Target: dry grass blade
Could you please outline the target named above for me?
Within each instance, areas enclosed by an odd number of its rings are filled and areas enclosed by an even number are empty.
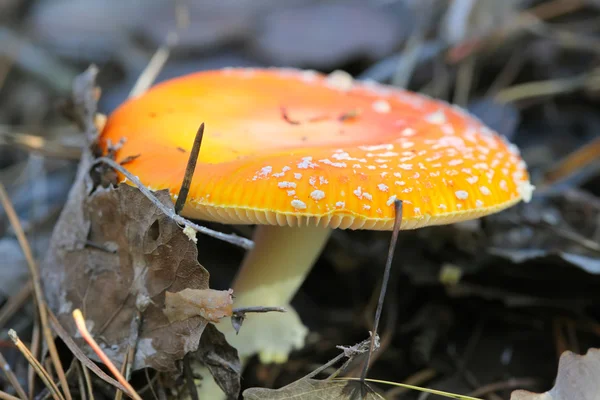
[[[84,377],[89,400],[95,400],[93,392],[93,388],[90,374],[88,368],[81,362],[80,362]]]
[[[29,152],[37,153],[49,157],[53,157],[73,160],[77,160],[80,158],[82,150],[80,146],[67,145],[55,140],[49,140],[37,135],[21,132],[10,132],[7,127],[0,126],[0,144],[5,144],[23,149]]]
[[[30,281],[25,285],[14,295],[9,298],[4,305],[0,311],[0,327],[4,327],[5,325],[14,314],[23,307],[30,297],[33,291],[33,287]]]
[[[2,354],[0,352],[0,366],[4,372],[8,380],[22,400],[27,400],[27,396],[25,392],[14,373]]]
[[[52,395],[55,400],[63,400],[65,399],[54,382],[51,379],[48,373],[39,362],[35,358],[31,353],[28,348],[24,345],[17,335],[15,331],[11,329],[9,333],[10,338],[18,349],[24,356],[33,368],[40,378],[48,388]]]
[[[33,324],[31,344],[31,351],[35,358],[39,353],[41,345],[41,341],[40,325],[38,320],[36,317]],[[29,393],[29,399],[33,400],[36,386],[36,381],[35,377],[36,373],[32,365],[30,364],[28,369],[27,378]]]
[[[588,81],[590,74],[586,73],[579,76],[541,81],[528,82],[511,86],[500,91],[494,98],[500,103],[509,103],[532,98],[556,95],[568,93],[583,88]]]
[[[59,357],[52,333],[48,324],[46,305],[41,285],[39,271],[29,244],[17,215],[5,189],[4,185],[0,182],[0,200],[6,212],[8,218],[13,228],[26,259],[33,285],[35,298],[38,309],[42,331],[55,369],[63,389],[66,400],[72,400],[71,396],[63,367]]]
[[[77,380],[81,398],[81,400],[87,400],[87,393],[81,368],[81,364],[75,359],[74,359],[71,366],[75,369],[77,376]]]
[[[573,174],[600,159],[600,137],[599,137],[570,154],[551,168],[545,175],[545,184],[550,185]]]
[[[144,93],[154,82],[167,61],[170,53],[170,48],[177,42],[178,38],[175,33],[170,33],[167,37],[166,44],[160,47],[154,54],[147,65],[138,78],[134,86],[130,92],[129,97],[136,97]]]
[[[83,315],[79,309],[73,310],[73,317],[81,335],[88,344],[94,351],[100,359],[107,367],[113,375],[126,390],[125,391],[129,396],[135,400],[142,400],[141,398],[108,357],[101,349],[97,343],[93,338],[87,329]]]
[[[1,391],[0,392],[0,400],[19,400],[19,398],[11,395],[5,392]]]
[[[73,340],[61,325],[55,315],[48,309],[48,314],[50,321],[58,335],[73,354],[84,366],[84,373],[88,382],[91,382],[89,375],[88,369],[95,373],[99,378],[121,390],[126,391],[125,387],[102,371],[96,364],[89,359],[75,343]],[[91,392],[91,383],[88,383],[89,389]]]

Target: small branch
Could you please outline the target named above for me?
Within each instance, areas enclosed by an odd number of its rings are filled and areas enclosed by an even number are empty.
[[[95,160],[94,164],[101,163],[105,163],[125,176],[158,208],[166,215],[179,224],[204,234],[224,241],[248,250],[252,249],[254,245],[253,241],[238,236],[233,234],[226,234],[212,230],[208,228],[197,225],[182,217],[176,214],[173,209],[166,206],[155,197],[139,180],[123,167],[110,158],[102,157]]]
[[[255,313],[278,312],[286,312],[285,308],[281,307],[270,307],[255,306],[251,307],[247,307],[237,308],[232,310],[231,322],[233,327],[237,335],[245,319],[247,313]]]
[[[204,123],[202,123],[199,128],[196,134],[190,154],[186,168],[182,184],[175,205],[175,213],[179,215],[185,205],[185,204],[189,191],[191,183],[195,170],[204,133]]]
[[[401,200],[395,200],[394,204],[395,214],[395,218],[392,235],[388,252],[380,294],[374,321],[369,350],[361,375],[360,380],[364,383],[367,375],[372,354],[375,348],[377,337],[377,332],[385,298],[385,296],[389,280],[394,253],[397,242],[402,219],[403,204]]]
[[[237,308],[233,309],[233,315],[237,315],[235,316],[242,315],[248,313],[255,313],[278,312],[286,312],[286,309],[282,307],[269,307],[255,306],[253,307],[245,307]]]

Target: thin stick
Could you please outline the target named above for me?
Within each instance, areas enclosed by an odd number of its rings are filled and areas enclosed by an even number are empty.
[[[286,312],[286,309],[282,307],[270,307],[256,306],[253,306],[249,307],[244,307],[236,308],[232,310],[232,315],[240,315],[248,313],[256,313],[279,312]]]
[[[367,375],[373,350],[374,350],[378,327],[383,307],[386,292],[389,280],[393,258],[402,220],[402,206],[403,204],[401,200],[395,200],[394,204],[395,212],[395,220],[386,263],[383,276],[379,299],[374,321],[369,350],[361,375],[360,380],[364,383]]]
[[[202,122],[196,134],[190,154],[186,168],[182,184],[175,205],[175,213],[179,214],[184,206],[188,195],[191,183],[195,170],[203,137],[205,125]]]
[[[28,349],[19,338],[14,330],[10,329],[8,333],[11,339],[14,343],[18,350],[22,353],[29,363],[34,369],[38,375],[47,387],[55,400],[64,400],[63,396],[54,382],[50,378],[50,377],[43,367],[35,358]]]
[[[8,380],[15,390],[20,398],[23,400],[27,400],[27,396],[24,390],[19,382],[12,369],[2,354],[0,352],[0,367],[4,372]]]
[[[106,157],[102,157],[95,160],[95,163],[105,163],[122,174],[135,184],[138,189],[158,208],[166,215],[179,224],[192,229],[196,231],[232,244],[248,250],[252,249],[254,245],[253,241],[238,236],[234,234],[226,234],[212,230],[208,228],[197,225],[182,217],[175,213],[174,209],[170,209],[161,202],[132,174],[112,159]]]
[[[75,309],[72,314],[79,332],[84,339],[100,359],[106,366],[121,385],[127,389],[127,394],[135,400],[142,400],[141,398],[108,357],[101,349],[97,343],[93,338],[87,329],[83,315],[79,309]]]
[[[47,316],[44,297],[41,285],[40,275],[29,244],[14,208],[2,183],[0,183],[0,201],[4,208],[22,249],[26,259],[33,284],[35,298],[38,309],[41,324],[41,328],[55,369],[62,387],[66,400],[72,400],[71,396],[63,367],[59,357],[52,333],[49,326]]]

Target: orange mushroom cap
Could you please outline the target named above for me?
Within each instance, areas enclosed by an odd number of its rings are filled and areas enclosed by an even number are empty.
[[[200,123],[206,123],[206,131],[186,205],[181,213],[187,217],[235,224],[312,225],[335,228],[391,230],[393,225],[395,198],[404,201],[402,229],[456,222],[494,213],[530,197],[532,188],[525,165],[516,148],[476,119],[457,107],[412,92],[368,82],[359,82],[341,74],[325,76],[314,72],[285,69],[224,69],[186,75],[157,85],[141,96],[127,101],[111,114],[101,135],[102,146],[125,140],[117,155],[117,161],[140,155],[125,166],[152,190],[168,189],[175,200],[179,191],[195,134]]]

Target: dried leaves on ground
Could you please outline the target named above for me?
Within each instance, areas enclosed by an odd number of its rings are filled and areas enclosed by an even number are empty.
[[[348,400],[352,399],[361,400],[380,400],[385,399],[365,383],[359,381],[347,380],[319,380],[307,378],[303,378],[280,389],[271,389],[257,388],[249,389],[244,392],[244,399],[251,400],[258,400],[262,399],[267,400],[295,399],[302,400],[318,399],[323,400]]]
[[[161,370],[175,369],[175,363],[188,352],[196,349],[207,320],[196,315],[170,322],[164,311],[165,291],[176,292],[186,289],[208,289],[208,273],[197,261],[197,249],[177,225],[161,212],[135,188],[122,185],[113,189],[99,188],[83,200],[79,214],[80,220],[64,224],[58,239],[51,249],[53,256],[44,269],[46,294],[61,323],[74,335],[75,329],[70,316],[74,308],[82,308],[91,332],[106,344],[105,351],[118,366],[129,349],[130,326],[137,313],[141,313],[142,321],[134,368],[152,367]],[[157,197],[165,203],[170,200],[167,192],[156,192]]]
[[[193,313],[170,321],[168,315],[173,315],[173,306],[165,314],[165,297],[167,291],[178,297],[177,293],[187,289],[207,291],[209,274],[197,261],[198,253],[195,243],[184,234],[180,226],[165,214],[137,188],[127,185],[99,185],[94,180],[93,155],[86,148],[78,169],[78,174],[64,209],[56,225],[49,250],[41,271],[48,303],[60,322],[71,336],[76,336],[76,329],[70,313],[78,307],[85,316],[88,328],[114,363],[120,366],[132,346],[137,346],[132,369],[151,367],[160,371],[177,369],[176,363],[188,353],[197,350],[202,333],[209,320]],[[87,72],[74,85],[74,105],[89,139],[93,142],[95,103],[93,73]],[[165,206],[172,209],[173,205],[167,190],[152,193]],[[218,315],[226,315],[231,307],[231,293],[225,292],[225,311]],[[76,337],[90,358],[95,359],[95,354]]]

